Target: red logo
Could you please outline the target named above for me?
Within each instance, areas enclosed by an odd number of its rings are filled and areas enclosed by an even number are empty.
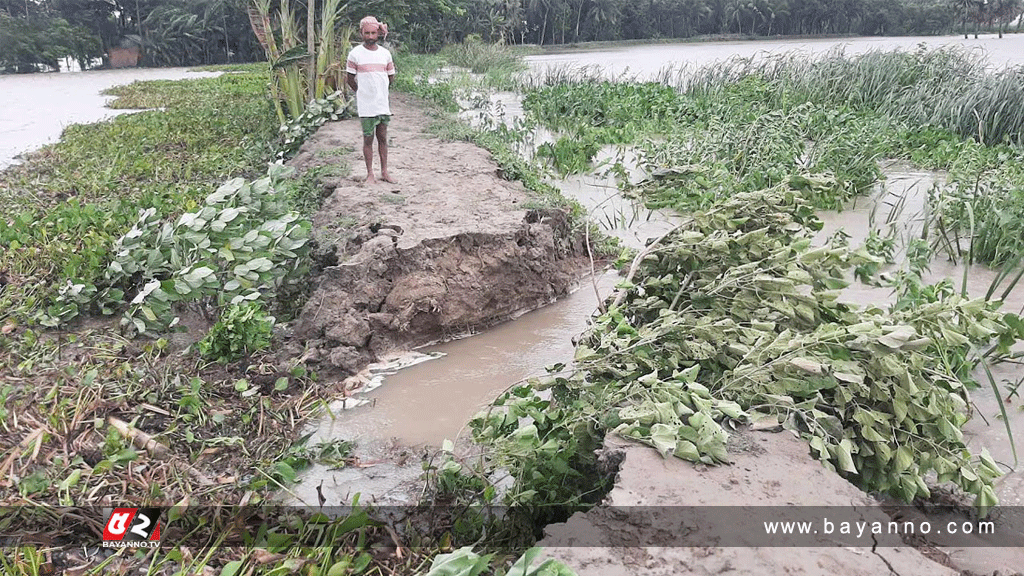
[[[104,527],[103,540],[103,547],[127,547],[154,548],[159,545],[160,535],[160,526],[159,519],[161,508],[115,508],[108,518]]]

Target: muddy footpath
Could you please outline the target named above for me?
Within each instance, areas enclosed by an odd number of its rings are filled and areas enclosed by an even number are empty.
[[[327,378],[346,381],[346,394],[355,397],[374,379],[373,363],[394,359],[417,347],[474,333],[547,305],[588,283],[591,264],[582,231],[573,227],[566,210],[549,208],[519,183],[506,181],[488,152],[469,143],[442,141],[428,133],[433,120],[415,99],[402,94],[392,96],[393,118],[389,130],[389,168],[397,183],[365,184],[359,124],[354,119],[328,123],[309,139],[290,164],[302,171],[320,168],[325,200],[313,223],[318,244],[336,247],[294,326],[286,353],[303,357]],[[561,559],[583,576],[647,574],[793,574],[874,575],[1015,574],[1024,568],[1024,550],[1005,548],[940,549],[920,544],[878,539],[868,546],[841,545],[824,536],[812,545],[738,545],[728,540],[683,544],[678,532],[650,528],[643,515],[623,512],[642,509],[654,514],[719,506],[802,506],[857,507],[865,521],[890,521],[880,503],[813,459],[804,441],[774,427],[738,430],[729,445],[732,465],[711,468],[672,458],[664,459],[654,449],[609,436],[601,458],[618,466],[614,487],[600,506],[548,527],[540,544],[548,556]],[[295,487],[295,497],[315,502],[322,489],[333,502],[363,491],[362,502],[407,503],[419,492],[420,460],[412,455],[424,446],[390,437],[373,425],[361,428],[354,455],[366,466],[323,472]],[[320,441],[345,432],[346,414],[334,413],[339,426],[321,426]],[[614,282],[603,282],[606,295]],[[364,415],[377,408],[363,406]]]

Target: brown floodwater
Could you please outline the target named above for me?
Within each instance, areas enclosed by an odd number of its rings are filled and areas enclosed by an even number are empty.
[[[620,276],[606,271],[593,282],[586,282],[568,297],[482,333],[420,350],[433,358],[374,380],[373,390],[365,395],[366,402],[319,424],[318,439],[342,438],[355,441],[363,466],[331,470],[319,465],[306,473],[292,494],[301,502],[316,503],[318,487],[330,503],[347,502],[358,492],[362,499],[392,504],[415,503],[420,488],[421,460],[446,441],[466,438],[466,422],[501,392],[531,376],[542,374],[546,366],[571,360],[574,349],[572,339],[583,331],[601,296],[610,294]],[[883,166],[886,177],[870,198],[860,198],[846,210],[819,212],[825,226],[815,239],[819,244],[842,228],[854,247],[861,244],[873,228],[896,239],[896,260],[900,262],[908,240],[919,235],[925,222],[928,191],[944,183],[944,174],[916,170],[900,162],[887,162]],[[568,197],[576,199],[604,229],[628,245],[637,246],[673,227],[680,216],[636,208],[618,194],[610,179],[600,175],[583,175],[552,182]],[[974,416],[963,428],[971,450],[987,449],[1007,473],[996,482],[996,493],[1003,505],[1024,506],[1024,474],[1016,464],[994,392],[987,384],[972,392]],[[977,547],[945,549],[962,568],[985,573],[1019,564],[1020,550]],[[885,307],[893,300],[890,290],[853,283],[842,298],[851,303]],[[932,283],[948,277],[960,288],[965,268],[940,256],[933,260],[925,280]],[[983,297],[998,272],[977,264],[967,269],[967,292],[974,297]],[[1007,404],[1010,427],[1019,447],[1024,444],[1024,403],[1018,396]],[[1002,364],[991,368],[1003,397],[1009,396],[1007,387],[1024,373],[1020,365]],[[1003,309],[1018,313],[1024,310],[1024,285],[1009,295]],[[636,160],[614,149],[602,150],[602,159],[620,158],[634,169]],[[1001,530],[1024,530],[1021,526],[998,525]],[[975,376],[985,384],[985,374],[979,370]]]
[[[931,49],[955,46],[978,52],[993,69],[1024,64],[1024,34],[1009,34],[1000,39],[995,35],[982,35],[977,39],[958,36],[904,37],[869,37],[834,39],[790,39],[664,44],[654,44],[596,50],[557,52],[526,57],[532,71],[541,74],[555,70],[587,68],[598,71],[608,78],[637,78],[643,80],[655,79],[660,73],[685,71],[733,58],[757,58],[786,53],[794,53],[816,57],[840,48],[847,54],[854,55],[872,51],[915,50],[920,46]]]

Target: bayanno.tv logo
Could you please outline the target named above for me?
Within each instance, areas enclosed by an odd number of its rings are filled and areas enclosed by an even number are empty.
[[[155,548],[159,546],[160,534],[160,508],[115,508],[108,517],[104,529],[102,547]]]

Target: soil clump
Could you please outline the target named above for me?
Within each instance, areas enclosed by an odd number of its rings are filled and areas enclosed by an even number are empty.
[[[326,177],[322,181],[328,196],[314,220],[314,235],[321,246],[333,248],[337,263],[326,267],[316,280],[306,304],[294,326],[295,341],[304,343],[304,356],[327,376],[349,376],[389,352],[444,340],[494,324],[543,305],[569,292],[590,264],[581,230],[574,230],[569,210],[501,176],[501,170],[487,151],[467,142],[447,142],[428,134],[431,121],[410,96],[392,95],[393,118],[389,128],[389,171],[398,183],[364,183],[360,124],[354,119],[328,123],[306,142],[290,164],[301,170],[347,163],[354,168],[351,177]],[[375,171],[380,169],[379,158],[374,158]]]

